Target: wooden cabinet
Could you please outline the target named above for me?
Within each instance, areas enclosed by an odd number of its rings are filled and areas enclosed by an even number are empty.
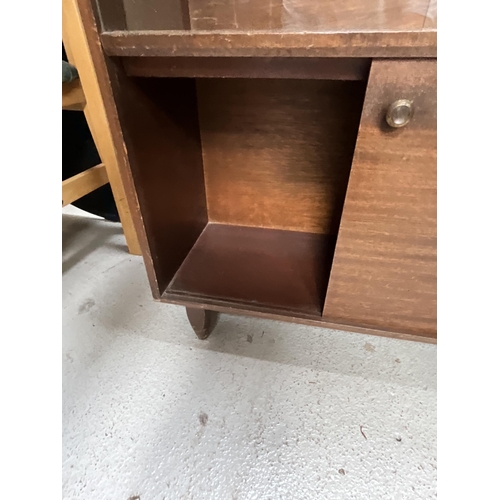
[[[431,341],[436,338],[435,320],[436,210],[436,32],[423,25],[431,22],[419,2],[399,0],[384,5],[370,0],[351,2],[320,2],[296,0],[283,11],[280,3],[170,0],[101,2],[100,15],[94,15],[90,0],[79,1],[98,71],[117,150],[132,199],[137,199],[136,211],[144,257],[155,299],[188,307],[189,318],[200,338],[206,338],[214,324],[214,311],[254,315],[284,320]],[[153,3],[158,16],[150,16]]]

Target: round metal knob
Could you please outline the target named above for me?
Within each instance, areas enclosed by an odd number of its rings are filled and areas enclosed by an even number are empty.
[[[386,120],[389,126],[396,128],[400,128],[406,126],[412,118],[414,109],[413,108],[413,103],[406,99],[401,99],[392,103],[389,107],[386,114]]]

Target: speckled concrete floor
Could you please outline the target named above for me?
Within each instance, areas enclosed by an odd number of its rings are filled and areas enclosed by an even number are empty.
[[[119,225],[73,215],[76,210],[69,206],[63,214],[63,493],[65,499],[103,500],[210,499],[218,500],[315,499],[436,499],[436,346],[255,319],[222,315],[215,331],[207,341],[199,341],[192,332],[182,308],[153,302],[141,258],[127,254]]]

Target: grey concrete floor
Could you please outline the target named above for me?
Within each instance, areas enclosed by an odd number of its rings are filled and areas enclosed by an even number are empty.
[[[129,256],[119,225],[83,216],[69,206],[63,212],[63,498],[92,500],[215,499],[219,500],[308,499],[436,499],[436,346],[250,318],[222,315],[212,336],[206,342],[196,339],[181,307],[156,303],[152,299],[141,257]]]

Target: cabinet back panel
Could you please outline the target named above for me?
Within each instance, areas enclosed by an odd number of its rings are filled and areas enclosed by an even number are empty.
[[[225,80],[199,79],[197,83],[198,105],[209,222],[326,234],[337,234],[358,128],[365,88],[365,82],[317,80],[291,80],[237,79]]]

